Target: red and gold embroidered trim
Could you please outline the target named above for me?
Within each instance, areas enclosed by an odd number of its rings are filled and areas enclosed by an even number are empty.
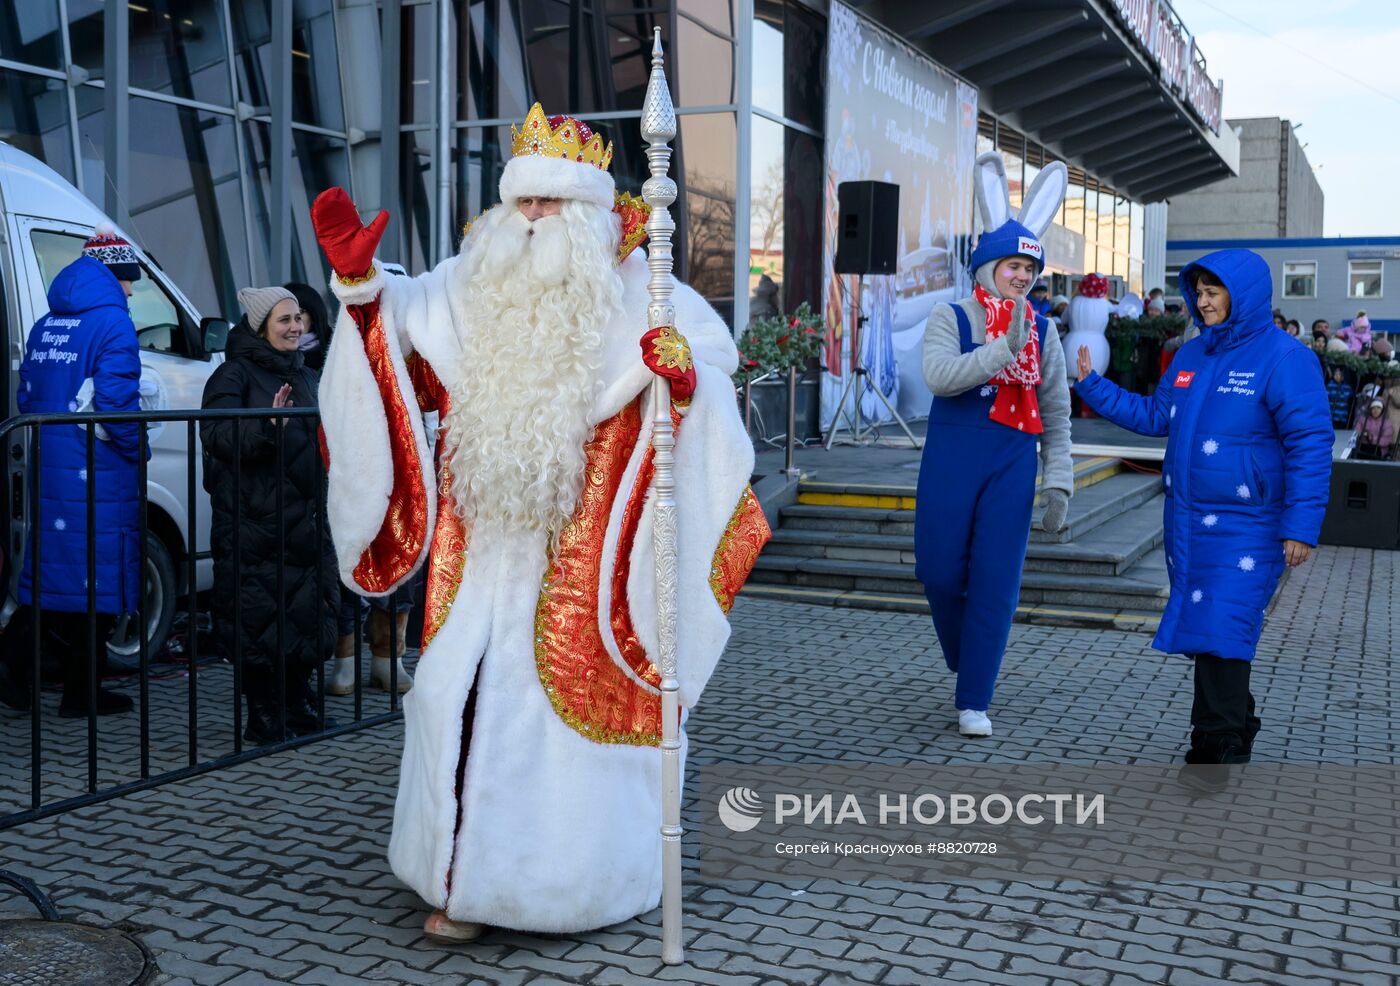
[[[427,493],[410,415],[415,412],[410,410],[399,388],[388,346],[378,300],[365,305],[347,307],[362,332],[367,358],[379,389],[388,424],[393,485],[385,518],[380,530],[361,557],[353,573],[354,581],[369,593],[383,593],[412,570],[427,540]]]
[[[620,529],[612,578],[610,623],[615,641],[624,660],[638,677],[655,687],[660,688],[660,674],[637,638],[631,617],[627,597],[627,586],[630,575],[630,562],[640,520],[654,474],[654,449],[649,447],[645,452],[625,508]],[[678,436],[681,418],[672,407],[673,426]],[[640,403],[638,417],[640,426]]]
[[[672,326],[666,326],[661,328],[652,343],[653,354],[659,367],[670,369],[677,369],[684,373],[690,371],[693,366],[693,359],[689,345],[682,335]]]
[[[647,240],[645,225],[650,217],[651,209],[642,199],[626,193],[616,193],[614,211],[618,214],[621,224],[621,237],[619,243],[617,260],[620,264],[638,247]]]
[[[439,473],[437,518],[427,566],[424,624],[421,645],[425,650],[442,627],[457,596],[464,574],[470,535],[460,517],[456,514],[448,452],[444,440],[446,429],[445,423],[438,430],[438,461]],[[444,421],[450,406],[450,401],[439,383],[437,395],[419,391],[420,406],[426,399],[432,402]]]
[[[339,283],[344,286],[349,287],[357,286],[368,282],[374,279],[377,274],[377,270],[372,264],[364,275],[356,277],[348,277],[337,273],[336,278]]]
[[[761,551],[771,537],[771,530],[753,490],[749,486],[742,495],[716,550],[712,564],[710,584],[714,597],[725,613],[730,612],[735,598],[747,579]]]
[[[603,546],[614,498],[639,437],[642,403],[638,400],[598,427],[586,450],[588,462],[584,490],[543,577],[535,622],[536,667],[547,697],[560,718],[583,736],[596,742],[635,745],[659,745],[661,728],[660,696],[635,683],[611,658],[600,635],[598,606]]]

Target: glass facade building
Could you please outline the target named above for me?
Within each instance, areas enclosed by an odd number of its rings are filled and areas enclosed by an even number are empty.
[[[804,261],[787,269],[789,302],[818,300],[824,15],[794,0],[134,0],[122,4],[129,16],[127,180],[116,217],[206,314],[236,314],[237,287],[291,278],[322,284],[329,275],[314,239],[308,208],[319,190],[343,185],[367,216],[384,207],[395,216],[381,253],[418,273],[456,248],[462,226],[495,202],[497,181],[509,152],[509,132],[533,103],[593,122],[616,145],[612,170],[620,189],[639,193],[646,169],[639,127],[653,28],[660,27],[680,121],[673,166],[681,191],[676,207],[678,273],[732,318],[737,294],[747,293],[750,238],[781,271],[784,252],[801,252]],[[0,137],[45,162],[99,204],[108,203],[104,72],[107,4],[100,0],[5,0],[0,3]],[[290,14],[290,168],[275,161],[278,123],[276,19]],[[753,44],[752,84],[739,54]],[[275,261],[277,223],[290,249]],[[274,216],[280,180],[288,213]],[[750,209],[749,189],[761,187],[762,200]]]
[[[394,215],[380,253],[417,274],[455,250],[464,224],[497,201],[496,184],[509,152],[509,132],[534,102],[594,123],[616,147],[612,171],[621,190],[638,192],[647,171],[638,127],[653,28],[660,28],[680,122],[672,173],[678,178],[676,271],[739,325],[746,323],[750,295],[764,273],[781,286],[775,303],[786,310],[821,299],[826,49],[826,4],[813,0],[128,0],[127,158],[115,217],[161,263],[204,314],[237,315],[236,288],[292,278],[319,285],[329,276],[311,229],[308,207],[318,192],[334,184],[346,187],[367,218],[383,207]],[[49,164],[100,205],[113,202],[104,75],[111,70],[105,0],[0,0],[0,137]],[[1143,209],[1119,190],[1072,166],[1070,191],[1049,251],[1066,279],[1098,269],[1141,292],[1143,275]],[[1001,118],[981,115],[978,147],[1004,153],[1014,198],[1053,154]]]

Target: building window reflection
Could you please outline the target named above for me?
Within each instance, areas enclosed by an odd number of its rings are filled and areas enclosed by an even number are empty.
[[[290,180],[290,215],[280,218],[292,227],[291,279],[315,284],[328,281],[330,271],[315,239],[309,212],[311,203],[321,190],[337,185],[353,192],[344,139],[296,128],[293,132],[294,166]],[[270,249],[270,225],[279,218],[271,215],[270,127],[256,120],[243,124],[251,179],[250,196],[253,204],[254,224],[260,238],[254,251],[253,278],[263,284],[272,277],[267,265]]]
[[[41,160],[70,181],[75,179],[69,113],[66,97],[67,86],[62,80],[0,68],[0,129],[6,142]]]
[[[332,0],[293,0],[292,113],[295,121],[336,130],[345,129]],[[270,0],[241,0],[230,5],[240,97],[253,106],[265,107],[271,104],[272,32]]]
[[[227,44],[223,28],[223,12],[216,0],[149,0],[144,4],[131,4],[129,8],[129,86],[223,106],[231,105],[230,81],[227,64]]]
[[[132,97],[128,102],[131,126],[129,200],[125,205],[131,232],[150,256],[161,265],[201,312],[211,314],[237,311],[236,289],[248,283],[247,253],[233,117],[146,98]],[[105,118],[104,90],[84,85],[77,92],[83,165],[88,195],[102,198],[104,188]]]
[[[786,214],[785,127],[761,117],[754,117],[752,124],[750,179],[750,259],[748,289],[751,295],[758,289],[763,277],[780,286],[785,282],[784,259],[784,225]]]
[[[734,290],[736,124],[733,114],[705,114],[680,116],[677,168],[682,178],[683,214],[676,255],[682,259],[678,273],[728,318],[732,318]]]
[[[0,58],[58,70],[62,69],[62,41],[58,0],[25,0],[21,3],[11,2],[0,5]]]

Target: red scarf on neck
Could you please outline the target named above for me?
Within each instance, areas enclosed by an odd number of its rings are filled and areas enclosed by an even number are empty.
[[[998,391],[989,415],[991,420],[1021,431],[1037,434],[1043,433],[1036,389],[1041,380],[1039,337],[1035,321],[1035,313],[1028,302],[1024,302],[1026,322],[1030,328],[1026,344],[1012,363],[997,373],[988,383],[997,385]],[[986,313],[986,342],[991,342],[1008,332],[1016,300],[996,298],[978,283],[974,291],[975,297]]]

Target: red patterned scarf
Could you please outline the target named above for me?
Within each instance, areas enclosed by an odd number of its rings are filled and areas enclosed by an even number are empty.
[[[1041,380],[1040,346],[1034,311],[1028,302],[1024,302],[1026,309],[1025,319],[1029,327],[1027,342],[1014,362],[997,373],[988,383],[999,386],[990,414],[989,419],[1018,430],[1036,434],[1043,433],[1036,389]],[[979,284],[975,286],[975,298],[986,312],[986,339],[989,343],[1007,333],[1016,300],[995,298]]]

